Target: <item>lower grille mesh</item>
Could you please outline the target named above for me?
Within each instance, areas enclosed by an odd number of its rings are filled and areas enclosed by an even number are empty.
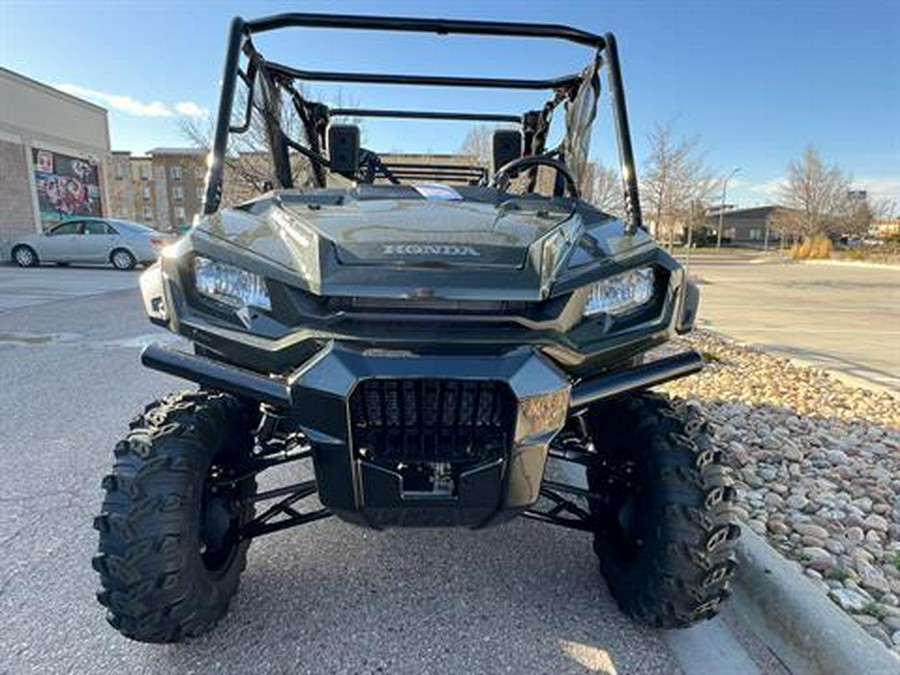
[[[499,456],[509,445],[515,410],[514,399],[504,383],[489,381],[431,379],[372,379],[361,382],[349,400],[354,446],[359,454],[377,461],[402,462],[446,462],[453,463],[478,461]]]

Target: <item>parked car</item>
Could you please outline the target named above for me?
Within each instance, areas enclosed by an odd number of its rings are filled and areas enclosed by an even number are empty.
[[[159,257],[160,250],[175,240],[175,235],[162,233],[140,223],[114,218],[83,217],[70,219],[42,233],[25,236],[14,241],[11,248],[11,259],[21,267],[36,266],[43,262],[51,262],[60,264],[77,263],[108,263],[121,270],[131,270],[138,264],[150,264]]]

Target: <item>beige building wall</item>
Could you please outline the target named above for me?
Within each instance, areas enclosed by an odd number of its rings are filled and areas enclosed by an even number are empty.
[[[34,172],[33,149],[47,150],[98,164],[101,208],[105,214],[108,203],[108,177],[111,159],[107,114],[105,109],[4,68],[0,68],[0,206],[0,255],[7,256],[10,240],[19,235],[41,230]]]
[[[0,247],[5,256],[8,251],[4,243],[21,234],[34,228],[36,220],[32,199],[32,186],[29,171],[28,150],[17,137],[10,138],[0,135],[0,206]]]
[[[111,216],[136,221],[140,221],[140,212],[136,210],[135,187],[132,177],[132,159],[129,152],[115,151],[112,154],[108,183],[109,206],[106,212]]]

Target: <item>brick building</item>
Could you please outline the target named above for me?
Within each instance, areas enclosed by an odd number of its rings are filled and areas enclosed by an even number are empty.
[[[107,113],[105,109],[4,68],[0,68],[0,252],[5,258],[10,240],[15,237],[47,228],[71,215],[109,215],[107,204],[108,169],[111,158]]]
[[[143,156],[135,156],[125,150],[112,153],[111,171],[110,210],[112,215],[144,223],[165,231],[183,229],[191,224],[195,215],[201,213],[206,166],[206,152],[200,149],[184,148],[155,148]]]

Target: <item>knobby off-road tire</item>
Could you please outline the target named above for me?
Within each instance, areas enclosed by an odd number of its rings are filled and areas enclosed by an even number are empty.
[[[232,395],[208,392],[187,392],[171,395],[147,406],[144,412],[132,421],[127,437],[116,445],[114,471],[102,480],[105,496],[101,514],[93,523],[99,532],[99,553],[92,561],[103,583],[97,599],[108,608],[107,621],[128,638],[146,642],[174,642],[209,631],[226,612],[245,565],[249,541],[236,538],[236,529],[253,518],[253,504],[237,502],[255,494],[255,478],[243,479],[232,487],[211,487],[209,478],[221,476],[253,450],[252,413]]]
[[[729,582],[736,568],[735,545],[740,532],[732,511],[734,493],[719,454],[713,448],[699,410],[688,404],[674,404],[660,395],[639,393],[598,405],[591,412],[590,421],[599,458],[588,470],[588,481],[592,491],[606,496],[603,501],[591,502],[596,524],[594,547],[600,561],[601,571],[620,609],[639,622],[657,628],[681,628],[715,616],[721,603],[729,596]]]

